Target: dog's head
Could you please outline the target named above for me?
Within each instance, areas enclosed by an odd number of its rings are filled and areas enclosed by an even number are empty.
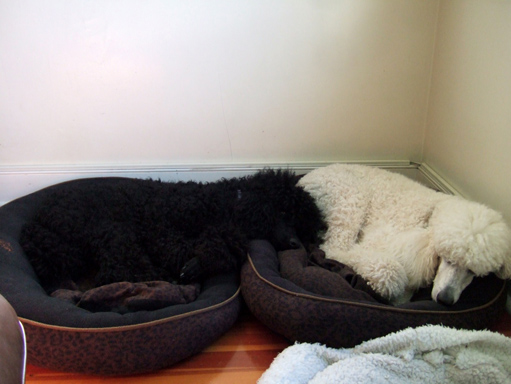
[[[322,233],[326,228],[322,215],[313,198],[302,188],[296,185],[299,177],[287,170],[277,170],[267,169],[246,178],[242,184],[241,196],[236,208],[236,220],[250,239],[260,238],[269,240],[279,250],[298,248],[304,245],[319,243]]]
[[[505,279],[511,278],[511,233],[501,214],[480,204],[455,197],[450,197],[436,205],[429,223],[433,231],[433,240],[436,253],[440,259],[439,265],[433,285],[432,298],[436,301],[451,305],[457,302],[462,292],[475,276],[484,276],[490,273],[494,273],[499,277]]]

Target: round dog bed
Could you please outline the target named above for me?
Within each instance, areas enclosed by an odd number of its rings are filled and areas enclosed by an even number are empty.
[[[39,283],[38,279],[18,243],[22,226],[31,218],[40,204],[48,194],[63,184],[58,184],[20,198],[0,207],[0,292],[14,308],[25,328],[27,340],[27,363],[56,370],[104,375],[123,375],[146,372],[166,367],[199,352],[228,330],[236,320],[240,311],[239,276],[235,273],[216,276],[205,281],[197,298],[190,303],[174,305],[151,311],[139,311],[122,314],[113,312],[91,312],[64,300],[48,296]],[[108,183],[110,178],[74,180],[67,183]]]
[[[254,241],[250,244],[248,259],[242,269],[241,278],[241,286],[242,294],[249,309],[259,320],[271,329],[292,341],[319,343],[336,348],[350,348],[362,342],[410,327],[415,327],[427,324],[441,324],[452,327],[468,329],[484,329],[494,323],[504,311],[506,299],[505,281],[499,279],[492,275],[476,279],[466,288],[458,302],[450,307],[435,303],[425,291],[415,300],[400,306],[393,306],[364,299],[365,293],[351,287],[344,292],[345,296],[341,299],[311,292],[282,277],[279,268],[279,259],[273,247],[267,241]]]

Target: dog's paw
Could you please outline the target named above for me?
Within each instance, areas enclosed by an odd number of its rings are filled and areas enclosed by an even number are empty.
[[[199,280],[201,275],[202,271],[198,257],[194,257],[187,262],[183,267],[180,273],[179,282],[185,284]]]
[[[398,305],[404,304],[410,301],[416,291],[409,289],[405,289],[403,293],[400,295],[392,297],[390,297],[389,302],[390,304],[395,306]]]
[[[380,295],[391,303],[394,304],[400,304],[408,301],[411,297],[410,291],[406,289],[409,281],[403,266],[396,263],[392,263],[376,262],[369,265],[364,265],[362,269],[359,272],[367,281],[370,286]]]

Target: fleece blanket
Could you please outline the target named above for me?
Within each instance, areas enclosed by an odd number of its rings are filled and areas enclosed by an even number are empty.
[[[163,281],[139,282],[138,283],[124,282],[114,283],[87,290],[83,292],[78,289],[59,289],[53,292],[50,296],[71,302],[77,306],[93,312],[99,312],[110,311],[120,313],[125,313],[146,310],[152,311],[172,305],[189,303],[195,300],[198,296],[200,292],[200,284],[178,285]]]
[[[343,299],[367,302],[385,302],[367,283],[361,276],[356,274],[350,267],[337,261],[326,258],[324,251],[314,246],[309,253],[303,246],[302,248],[283,251],[278,253],[280,273],[282,277],[311,292],[324,296],[328,296]]]
[[[343,383],[398,383],[415,384],[424,383],[497,384],[511,383],[511,339],[499,334],[488,331],[476,331],[458,330],[440,326],[424,326],[416,328],[410,328],[379,338],[365,342],[351,349],[332,349],[319,344],[296,344],[286,349],[278,355],[270,367],[259,380],[258,384]]]

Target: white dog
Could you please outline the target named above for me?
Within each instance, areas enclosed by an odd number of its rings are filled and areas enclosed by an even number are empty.
[[[480,204],[457,197],[434,191],[402,175],[372,167],[359,165],[337,164],[314,170],[303,177],[298,183],[314,197],[319,207],[324,213],[328,227],[322,247],[328,257],[350,266],[368,282],[372,288],[394,305],[408,301],[417,289],[433,283],[432,298],[436,301],[451,305],[457,302],[463,289],[471,282],[474,276],[484,276],[492,272],[502,279],[511,278],[511,233],[503,218],[499,213]]]

